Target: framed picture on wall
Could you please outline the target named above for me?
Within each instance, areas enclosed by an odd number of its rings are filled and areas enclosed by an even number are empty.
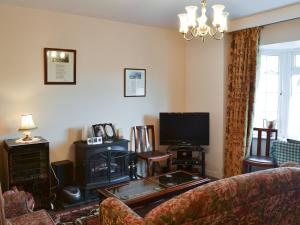
[[[75,85],[76,83],[76,50],[66,49],[48,48],[44,48],[44,83],[47,84],[68,84]]]
[[[125,68],[124,71],[124,97],[145,97],[146,95],[146,70],[144,69],[139,69]]]

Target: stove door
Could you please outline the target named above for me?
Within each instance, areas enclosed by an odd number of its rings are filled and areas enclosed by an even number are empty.
[[[113,151],[110,151],[110,179],[112,182],[117,179],[122,178],[129,175],[128,167],[128,163],[129,157],[128,152],[111,150]]]

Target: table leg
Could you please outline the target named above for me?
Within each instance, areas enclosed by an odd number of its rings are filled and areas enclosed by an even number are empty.
[[[147,177],[148,177],[152,175],[152,170],[151,172],[153,165],[153,164],[152,160],[147,160]]]
[[[202,166],[201,170],[202,168],[201,173],[204,178],[205,176],[205,153],[206,152],[202,151],[202,164],[201,168]]]
[[[172,156],[170,156],[167,161],[168,167],[168,171],[171,172],[172,158]]]

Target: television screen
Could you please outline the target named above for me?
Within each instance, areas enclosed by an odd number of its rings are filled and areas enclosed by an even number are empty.
[[[160,145],[179,145],[183,144],[202,145],[209,145],[209,113],[160,113],[159,124],[160,122]]]

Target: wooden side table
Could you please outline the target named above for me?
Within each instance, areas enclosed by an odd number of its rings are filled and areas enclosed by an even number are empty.
[[[28,192],[32,193],[35,198],[36,203],[37,207],[44,205],[47,202],[49,202],[50,194],[50,182],[49,159],[49,142],[45,139],[41,137],[37,137],[41,140],[35,142],[29,143],[16,143],[16,139],[10,139],[4,140],[4,163],[5,183],[7,190],[13,186],[17,186],[19,190],[24,190]]]

